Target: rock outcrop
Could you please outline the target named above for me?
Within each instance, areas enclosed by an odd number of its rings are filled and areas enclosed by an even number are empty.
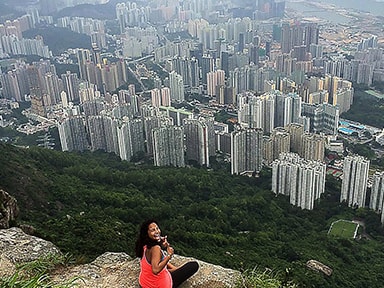
[[[19,209],[18,211],[17,201],[14,197],[10,196],[6,191],[0,189],[0,229],[6,229],[10,227],[10,223],[15,220],[18,215]]]
[[[138,277],[140,269],[139,260],[124,253],[113,253],[107,252],[88,264],[72,266],[61,268],[53,272],[52,278],[55,282],[60,283],[68,282],[72,279],[76,279],[77,287],[86,288],[100,288],[104,287],[125,288],[139,288],[138,281]],[[35,260],[42,256],[56,254],[61,254],[58,248],[50,242],[25,234],[20,228],[12,228],[8,229],[0,230],[0,277],[11,274],[15,269],[16,264]],[[205,287],[218,288],[234,287],[235,283],[240,275],[240,272],[197,260],[200,266],[198,272],[181,286],[183,288],[201,288]],[[194,259],[175,255],[172,263],[179,265]]]

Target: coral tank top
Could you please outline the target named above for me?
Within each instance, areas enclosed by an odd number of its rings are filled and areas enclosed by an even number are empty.
[[[139,277],[139,282],[142,288],[171,288],[173,283],[172,282],[172,278],[170,273],[165,266],[156,276],[152,271],[152,267],[145,256],[147,248],[145,245],[142,260],[141,258],[140,263],[141,269]]]

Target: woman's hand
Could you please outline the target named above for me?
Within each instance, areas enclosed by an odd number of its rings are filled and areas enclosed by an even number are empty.
[[[167,250],[168,255],[170,255],[172,257],[174,253],[174,251],[173,247],[171,247],[168,243]]]
[[[172,257],[173,253],[174,255],[174,250],[172,246],[171,248],[171,246],[167,240],[167,236],[166,236],[162,238],[162,245],[165,249],[166,247],[167,253],[168,255]]]
[[[161,243],[162,247],[167,248],[170,246],[169,242],[167,240],[167,236],[163,236],[165,237],[161,237]]]

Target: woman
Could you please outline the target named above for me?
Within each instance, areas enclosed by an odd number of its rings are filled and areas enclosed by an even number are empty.
[[[164,237],[161,236],[161,231],[156,220],[146,220],[141,226],[138,238],[136,242],[136,256],[142,259],[140,261],[141,270],[139,278],[139,282],[142,288],[165,288],[178,287],[183,282],[194,274],[198,269],[198,263],[194,261],[189,262],[179,267],[172,265],[170,261],[174,253],[174,250],[169,243],[166,236]]]

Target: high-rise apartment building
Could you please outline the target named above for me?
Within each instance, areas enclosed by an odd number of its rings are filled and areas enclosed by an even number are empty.
[[[295,26],[288,23],[284,23],[281,28],[281,51],[284,53],[289,53],[295,48],[293,47],[304,46],[307,53],[308,51],[309,53],[311,44],[318,44],[319,38],[319,29],[317,24],[311,23],[295,23]]]
[[[278,159],[280,154],[282,153],[286,153],[290,152],[290,135],[287,129],[286,129],[282,127],[276,127],[272,132],[271,137],[273,144],[273,159]]]
[[[304,125],[302,124],[296,123],[292,123],[285,127],[288,131],[290,135],[290,151],[294,153],[300,154],[302,146],[302,137],[304,133]]]
[[[162,87],[161,90],[161,106],[163,106],[167,107],[171,106],[171,95],[170,88],[168,87]]]
[[[157,107],[157,108],[161,106],[161,90],[157,88],[155,88],[151,90],[151,102],[152,106]]]
[[[178,57],[174,57],[172,60],[172,69],[182,76],[183,81],[185,85],[191,88],[195,88],[199,86],[199,79],[200,81],[199,72],[199,68],[197,59],[193,57],[194,58]]]
[[[310,125],[309,132],[319,133],[323,132],[324,133],[335,135],[337,134],[339,123],[339,118],[340,110],[338,106],[334,106],[330,104],[326,103],[320,104],[314,104],[302,103],[302,112],[303,116],[310,118]]]
[[[238,95],[238,121],[241,126],[245,128],[263,128],[264,124],[264,120],[263,103],[262,99],[250,93],[244,93]]]
[[[87,138],[85,122],[83,117],[77,116],[79,117],[71,117],[64,120],[58,124],[58,128],[62,151],[84,151],[89,149],[89,144]]]
[[[184,155],[184,133],[182,127],[174,126],[167,126],[153,129],[153,138],[154,166],[168,166],[183,167],[185,166]]]
[[[43,96],[33,95],[30,96],[31,102],[31,112],[34,114],[39,115],[45,117],[46,115],[46,111],[45,107],[44,100]]]
[[[299,95],[295,93],[286,94],[276,91],[274,92],[275,98],[275,123],[276,127],[284,127],[291,123],[298,123],[301,116],[301,107],[302,101]]]
[[[72,73],[69,71],[65,72],[67,73],[61,75],[61,78],[63,82],[64,88],[64,90],[67,94],[68,100],[71,102],[75,103],[79,103],[80,99],[79,98],[79,80],[76,73]]]
[[[282,153],[279,158],[272,163],[272,191],[277,194],[282,194],[288,196],[291,204],[304,209],[313,210],[316,199],[319,199],[321,194],[324,193],[325,187],[326,165],[323,163],[315,161],[308,161],[302,158],[298,155],[294,153]]]
[[[219,151],[227,155],[230,155],[231,153],[231,133],[224,131],[215,131],[215,150],[218,151]]]
[[[89,49],[78,49],[76,50],[77,54],[77,57],[80,74],[80,78],[84,80],[90,79],[89,78],[89,73],[87,70],[87,64],[91,62],[91,53]]]
[[[304,159],[309,160],[324,161],[325,151],[325,147],[326,139],[323,135],[307,133],[302,135],[302,140],[300,154]]]
[[[135,156],[140,155],[140,154],[145,152],[145,145],[144,130],[144,126],[143,121],[140,117],[135,119],[129,120],[130,131],[131,139],[132,155]]]
[[[63,91],[63,84],[61,79],[59,79],[57,75],[52,73],[53,72],[46,72],[44,76],[42,83],[44,88],[43,88],[45,93],[48,97],[47,96],[48,101],[44,101],[46,106],[51,106],[59,103],[61,99],[60,98],[60,92]]]
[[[381,214],[381,223],[384,223],[384,172],[382,171],[380,172],[376,172],[373,176],[372,186],[370,200],[369,204],[369,208]]]
[[[261,171],[262,167],[263,147],[263,133],[262,129],[258,128],[249,128],[240,130],[231,133],[231,174],[241,174],[245,172],[257,172]]]
[[[275,96],[272,94],[266,94],[261,96],[257,96],[254,94],[249,92],[245,92],[238,95],[238,121],[241,126],[247,128],[263,128],[264,133],[268,134],[272,132],[272,131],[275,126]]]
[[[369,208],[374,210],[378,212],[382,212],[383,211],[384,197],[384,172],[380,171],[382,172],[374,172],[372,184],[371,195],[369,204]]]
[[[171,100],[177,102],[183,102],[185,98],[184,93],[184,83],[181,75],[174,71],[173,71],[169,73],[169,77],[170,91]]]
[[[215,63],[214,58],[210,55],[203,55],[201,63],[201,72],[202,84],[207,85],[207,74],[215,70]]]
[[[270,165],[275,159],[274,158],[274,152],[273,150],[274,146],[272,138],[268,136],[263,136],[263,160],[266,165]]]
[[[162,122],[162,118],[155,116],[146,116],[148,117],[144,117],[144,124],[145,140],[146,152],[147,154],[152,156],[153,154],[153,130],[156,128],[161,127]]]
[[[212,118],[205,118],[201,117],[197,119],[185,119],[183,127],[184,127],[185,141],[186,152],[185,161],[191,161],[189,160],[195,161],[200,165],[210,166],[210,157],[215,156],[215,144],[214,119]]]
[[[117,131],[117,138],[119,150],[119,155],[120,159],[128,161],[130,161],[133,155],[132,150],[132,144],[131,131],[128,119],[124,119],[124,120],[119,121],[116,129]]]
[[[182,126],[184,122],[184,119],[191,118],[193,118],[193,113],[187,110],[183,109],[177,109],[171,106],[167,107],[162,106],[159,108],[161,112],[162,112],[167,116],[173,119],[173,123],[177,126]]]
[[[226,85],[225,84],[225,74],[224,70],[215,70],[217,71],[208,72],[207,75],[207,95],[210,96],[216,96],[217,94],[218,87]]]
[[[109,153],[112,152],[118,155],[120,154],[119,151],[117,129],[118,124],[117,121],[108,116],[100,115],[92,116],[88,117],[87,122],[87,126],[89,133],[91,149],[92,151],[101,150],[105,151]]]
[[[351,207],[357,206],[360,207],[365,207],[366,195],[368,176],[370,161],[361,156],[348,156],[344,158],[343,171],[343,177],[341,189],[341,193],[340,202],[344,201]]]
[[[88,101],[84,102],[81,106],[83,110],[85,116],[94,116],[99,115],[101,111],[102,111],[106,108],[105,103],[101,100],[103,99],[94,99],[96,100]]]

